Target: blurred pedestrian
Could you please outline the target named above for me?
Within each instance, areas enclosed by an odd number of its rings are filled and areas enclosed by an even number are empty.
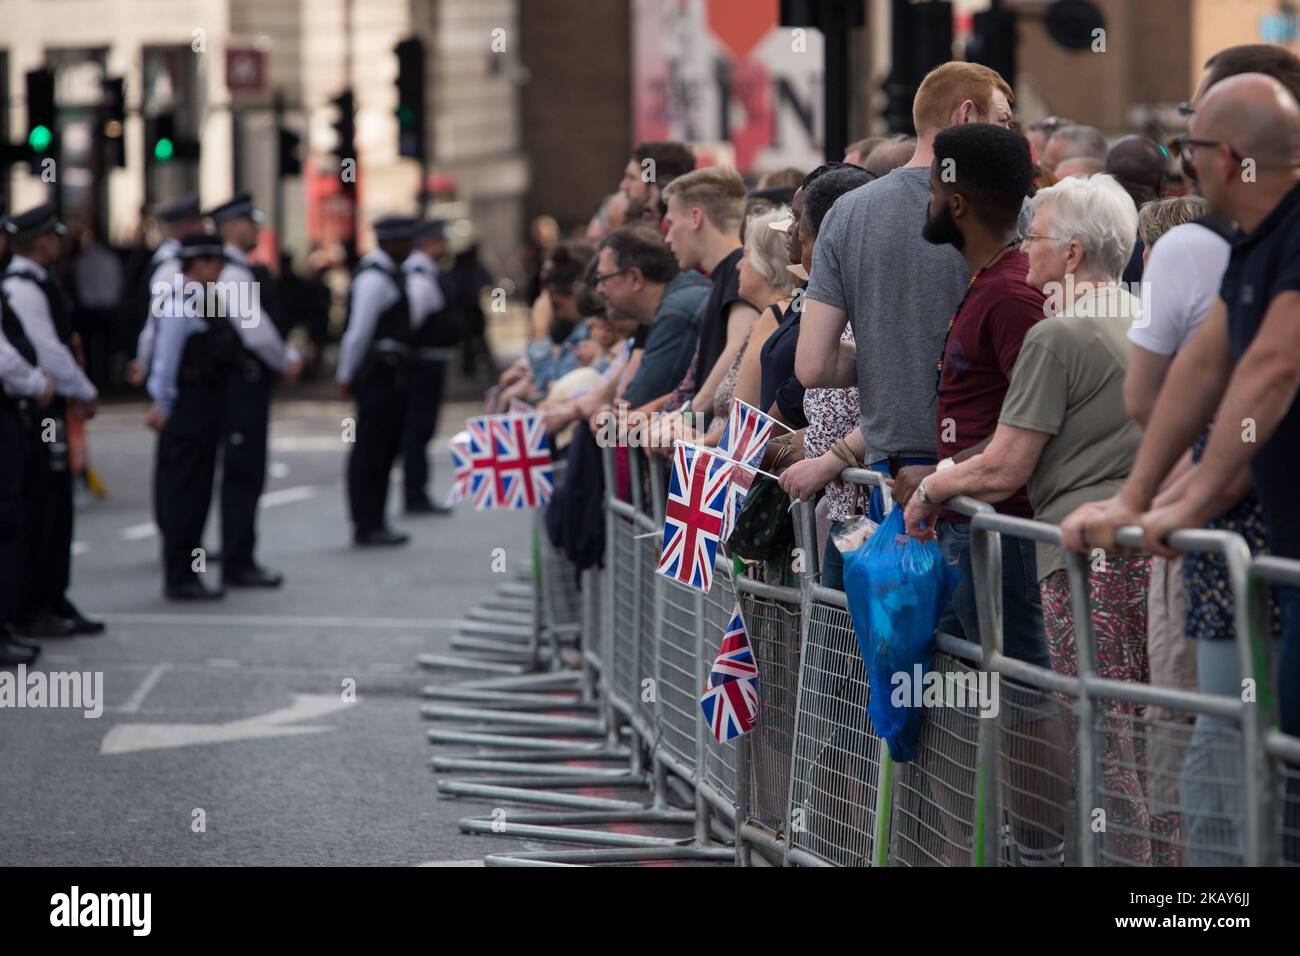
[[[410,537],[388,527],[386,508],[391,469],[401,449],[408,398],[411,331],[410,304],[399,266],[409,256],[415,222],[405,217],[386,217],[373,223],[378,247],[362,257],[354,274],[347,327],[341,343],[337,377],[342,395],[356,399],[355,437],[347,464],[347,492],[354,544],[363,547],[404,545]]]
[[[205,585],[200,574],[207,572],[202,539],[211,503],[218,453],[225,431],[224,420],[229,410],[228,394],[231,377],[243,377],[239,364],[241,344],[230,318],[207,291],[213,288],[227,263],[220,237],[198,231],[181,238],[174,252],[182,270],[181,281],[155,299],[158,313],[151,371],[147,384],[152,401],[145,423],[159,434],[155,463],[156,515],[162,543],[163,595],[170,601],[204,601],[222,598],[225,588]]]
[[[103,623],[85,618],[66,595],[70,584],[74,515],[68,437],[68,418],[93,419],[97,408],[98,391],[78,365],[72,351],[72,316],[69,298],[54,276],[64,228],[48,203],[10,218],[5,225],[15,254],[4,274],[2,289],[36,352],[39,368],[53,379],[56,396],[39,418],[34,416],[28,427],[23,489],[23,550],[19,591],[22,602],[17,630],[27,636],[50,637],[101,633],[105,628]]]
[[[403,485],[406,515],[447,514],[450,510],[429,498],[427,487],[431,476],[426,448],[435,434],[444,391],[447,361],[459,338],[459,331],[443,290],[437,263],[446,252],[443,221],[431,220],[418,225],[413,231],[413,249],[402,265],[410,309],[413,351],[410,372],[409,398],[403,437]]]

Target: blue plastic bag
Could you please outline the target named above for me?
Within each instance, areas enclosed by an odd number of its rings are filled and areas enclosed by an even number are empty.
[[[945,560],[939,544],[906,536],[903,509],[895,506],[872,537],[845,559],[845,590],[857,640],[870,684],[868,712],[875,734],[885,740],[895,762],[914,760],[921,724],[921,708],[913,705],[914,666],[920,664],[922,675],[930,669],[930,658],[936,626],[962,574]],[[906,675],[906,703],[900,707],[893,702],[896,674]]]

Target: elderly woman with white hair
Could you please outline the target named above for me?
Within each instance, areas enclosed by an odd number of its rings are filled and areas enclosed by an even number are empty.
[[[1126,334],[1141,307],[1119,280],[1133,250],[1138,216],[1132,200],[1110,175],[1068,179],[1037,193],[1031,205],[1032,223],[1021,244],[1030,259],[1026,282],[1046,293],[1048,316],[1026,334],[990,445],[981,453],[924,479],[925,494],[913,495],[906,508],[906,525],[913,536],[928,537],[938,503],[960,494],[996,503],[1026,484],[1036,520],[1057,524],[1082,503],[1113,497],[1129,475],[1142,435],[1125,410],[1124,383],[1129,353]],[[1149,681],[1145,625],[1150,557],[1094,554],[1090,582],[1097,674],[1107,678],[1136,682]],[[1118,702],[1103,707],[1106,735],[1103,757],[1109,824],[1102,852],[1133,863],[1153,863],[1152,825],[1171,827],[1177,818],[1151,819],[1137,768],[1143,764],[1132,728],[1136,707]],[[1078,674],[1069,585],[1063,548],[1038,543],[1037,564],[1045,625],[1054,671]],[[1156,863],[1165,846],[1156,846]]]

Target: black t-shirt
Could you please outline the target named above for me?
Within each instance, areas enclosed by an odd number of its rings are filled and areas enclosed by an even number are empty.
[[[743,254],[743,247],[737,249],[720,261],[709,276],[712,288],[701,315],[701,326],[694,384],[697,391],[704,383],[725,347],[727,334],[727,315],[731,305],[740,300],[738,264]]]
[[[1234,358],[1240,360],[1254,339],[1272,302],[1281,294],[1300,291],[1300,185],[1293,188],[1256,229],[1235,242],[1219,293],[1227,306],[1228,331]],[[1270,550],[1281,557],[1300,558],[1300,510],[1294,506],[1295,477],[1300,471],[1300,401],[1293,403],[1269,440],[1261,445],[1252,461],[1252,470],[1268,530]],[[1242,424],[1228,422],[1224,427],[1241,428]]]
[[[801,319],[801,308],[796,308],[795,303],[802,305],[805,300],[800,294],[783,313],[778,315],[779,325],[763,344],[760,354],[760,410],[766,414],[775,403],[788,424],[796,428],[805,427],[807,423],[803,411],[804,388],[795,375],[794,366]],[[806,290],[806,281],[800,288]],[[780,311],[775,305],[772,310]]]

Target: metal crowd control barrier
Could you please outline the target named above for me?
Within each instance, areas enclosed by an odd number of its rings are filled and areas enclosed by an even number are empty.
[[[1300,740],[1268,729],[1273,717],[1264,595],[1268,584],[1300,586],[1300,562],[1251,558],[1242,539],[1226,532],[1183,531],[1170,538],[1174,548],[1221,553],[1235,600],[1240,672],[1261,689],[1260,703],[1100,677],[1089,587],[1090,558],[1071,554],[1067,566],[1078,676],[1027,664],[1003,654],[1002,549],[1005,539],[1060,543],[1057,527],[998,514],[985,504],[961,497],[946,506],[971,518],[970,553],[979,641],[937,634],[931,667],[947,688],[944,706],[926,709],[916,759],[896,765],[867,720],[868,684],[844,594],[819,585],[812,507],[800,502],[795,528],[805,563],[798,588],[738,575],[719,557],[712,590],[705,595],[655,574],[665,495],[662,470],[630,452],[630,502],[617,497],[612,454],[606,450],[606,565],[585,573],[579,590],[565,557],[540,541],[535,560],[536,604],[557,672],[466,682],[443,690],[455,701],[492,700],[491,707],[452,707],[443,716],[486,723],[488,727],[446,733],[435,741],[515,749],[494,759],[435,759],[435,767],[480,775],[438,783],[444,794],[556,809],[462,820],[463,830],[587,845],[593,849],[487,855],[490,865],[533,866],[681,860],[798,865],[1184,864],[1208,856],[1251,864],[1296,861],[1300,840]],[[707,730],[697,702],[735,603],[739,602],[760,673],[760,726],[734,743],[719,745]],[[1218,790],[1229,810],[1197,835],[1178,829],[1187,786]],[[1217,778],[1187,765],[1179,781],[1146,760],[1158,745],[1183,755],[1208,746],[1228,776]],[[951,695],[996,676],[1002,693],[996,717]],[[1217,722],[1214,740],[1193,738],[1186,720],[1155,719],[1151,708],[1182,718],[1200,715]],[[889,491],[880,474],[851,468],[841,478]],[[649,799],[613,799],[604,791],[649,785]],[[1140,547],[1138,529],[1122,529],[1121,546]],[[593,759],[618,759],[626,767],[593,768]],[[691,838],[663,835],[663,827],[690,828]],[[577,655],[561,660],[570,636],[577,637]],[[640,823],[649,833],[599,828]],[[1183,798],[1154,795],[1183,785]]]
[[[1269,862],[1300,867],[1300,737],[1290,736],[1271,726],[1264,734],[1264,757],[1269,778],[1274,784],[1271,795],[1276,804],[1273,819],[1263,821],[1271,836]],[[1269,634],[1267,601],[1269,585],[1300,590],[1300,561],[1262,555],[1251,564],[1249,584],[1250,618],[1255,636]],[[1276,722],[1277,708],[1271,697],[1271,688],[1266,681],[1258,685],[1270,694],[1264,701],[1269,725]],[[1257,660],[1267,662],[1271,656],[1267,641],[1258,638],[1252,649]],[[1300,640],[1300,634],[1287,634],[1288,640]],[[1260,668],[1268,674],[1273,669],[1265,664]],[[1292,691],[1300,694],[1300,687]],[[1286,622],[1292,627],[1297,622]]]
[[[516,788],[443,780],[438,788],[445,793],[572,808],[580,812],[511,814],[464,818],[461,830],[592,845],[603,849],[488,855],[491,865],[527,866],[639,861],[644,859],[730,861],[733,850],[712,845],[708,795],[695,770],[701,765],[703,728],[686,707],[695,702],[702,663],[698,643],[703,633],[702,615],[686,623],[679,615],[675,632],[667,627],[671,607],[682,605],[680,595],[668,593],[673,584],[655,574],[662,523],[663,492],[662,471],[646,465],[640,453],[630,454],[631,502],[622,501],[616,496],[612,452],[607,450],[605,460],[607,495],[607,568],[603,596],[588,594],[582,606],[586,619],[580,627],[586,684],[601,698],[600,711],[611,739],[618,738],[620,722],[626,722],[632,744],[627,748],[628,770],[603,780],[573,780],[583,786],[639,785],[646,782],[644,753],[649,755],[651,801],[616,800],[598,796],[535,791],[529,781]],[[692,826],[694,839],[685,844],[678,836],[586,829],[590,825]],[[543,582],[548,580],[545,564],[562,565],[562,556],[542,550]],[[608,609],[604,635],[594,635],[602,601]],[[542,775],[536,779],[563,789],[564,779]],[[670,794],[686,806],[671,805]],[[649,482],[650,495],[643,494],[643,482]]]
[[[1098,677],[1088,586],[1090,563],[1084,556],[1070,555],[1068,567],[1079,674],[1074,678],[1007,657],[1002,653],[1001,538],[1060,543],[1059,527],[996,514],[976,501],[959,499],[947,506],[972,518],[971,558],[980,628],[980,645],[938,634],[933,668],[942,674],[983,670],[1013,682],[1012,707],[1003,707],[997,719],[980,719],[954,706],[927,711],[916,761],[895,767],[863,716],[868,690],[843,596],[815,585],[806,589],[804,650],[790,809],[802,825],[793,828],[788,862],[807,864],[943,865],[958,862],[991,865],[1016,862],[1016,833],[1060,834],[1069,863],[1134,862],[1107,848],[1105,834],[1097,832],[1098,810],[1130,808],[1146,796],[1113,789],[1115,777],[1140,780],[1146,770],[1139,756],[1114,746],[1117,737],[1150,742],[1169,730],[1143,720],[1143,709],[1151,706],[1226,719],[1236,730],[1240,763],[1242,859],[1252,865],[1269,861],[1264,828],[1272,823],[1265,777],[1261,708],[1240,700]],[[1183,531],[1170,538],[1177,549],[1213,551],[1224,555],[1236,599],[1239,662],[1244,676],[1256,677],[1247,599],[1248,551],[1242,539],[1224,532]],[[1166,859],[1180,860],[1190,847],[1176,835],[1120,819],[1115,837],[1173,847]],[[1064,741],[1051,741],[1053,697],[1066,700],[1075,717],[1072,756]],[[842,477],[861,484],[879,484],[879,475],[850,469]],[[1141,546],[1138,529],[1123,529],[1119,541],[1128,548]],[[1177,808],[1144,807],[1132,816],[1150,819]],[[1291,739],[1277,739],[1278,752],[1289,758]]]

